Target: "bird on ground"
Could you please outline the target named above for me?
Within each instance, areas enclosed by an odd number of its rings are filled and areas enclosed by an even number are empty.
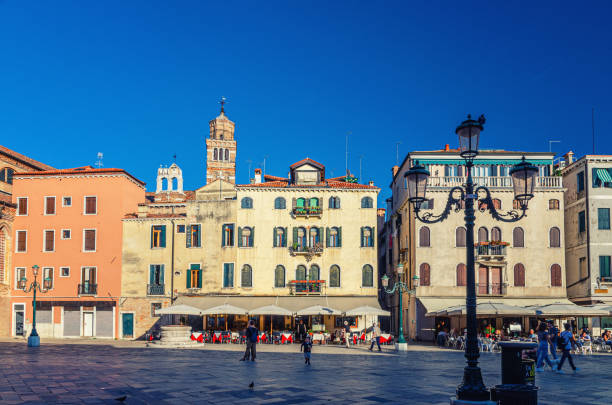
[[[252,381],[249,385],[249,389],[252,390],[254,389],[254,381]]]

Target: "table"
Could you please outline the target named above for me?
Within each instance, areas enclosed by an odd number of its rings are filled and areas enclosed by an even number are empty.
[[[213,332],[212,337],[212,343],[219,342],[223,341],[222,340],[222,332]]]
[[[324,344],[326,340],[330,335],[329,334],[319,333],[314,333],[312,334],[312,338],[313,344],[315,341],[319,341],[321,343],[319,344]]]
[[[240,341],[240,334],[237,332],[231,332],[231,343],[238,342]]]
[[[281,343],[293,343],[293,337],[291,333],[281,333]]]
[[[384,343],[389,343],[393,340],[393,336],[390,334],[381,334],[379,341],[379,343],[383,344]]]
[[[362,332],[362,333],[359,337],[357,333],[353,334],[353,344],[357,345],[357,340],[361,340],[363,343],[366,339],[366,337],[365,332]]]
[[[260,335],[258,337],[258,342],[268,343],[267,342],[268,339],[265,333],[260,333]]]
[[[193,332],[191,335],[191,340],[196,341],[200,343],[203,343],[204,337],[202,332]]]

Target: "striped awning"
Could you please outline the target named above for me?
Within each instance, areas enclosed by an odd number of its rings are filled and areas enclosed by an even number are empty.
[[[596,169],[596,173],[598,178],[604,183],[612,183],[612,177],[608,171],[609,170],[605,169],[601,168],[603,169]]]

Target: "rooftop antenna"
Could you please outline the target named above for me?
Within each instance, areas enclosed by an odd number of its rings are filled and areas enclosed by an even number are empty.
[[[595,137],[594,120],[594,108],[592,108],[592,142],[593,154],[595,154]]]
[[[398,142],[400,141],[396,142],[396,165],[399,165],[399,145],[403,142]]]
[[[364,156],[365,155],[360,155],[359,160],[359,181],[363,183],[362,180],[362,160]]]
[[[553,153],[552,152],[552,143],[561,143],[561,141],[555,140],[550,140],[548,141],[549,143],[549,152]]]
[[[248,176],[249,182],[251,181],[250,172],[251,172],[252,160],[246,160],[246,161],[248,164]]]
[[[98,168],[99,168],[103,167],[103,154],[102,152],[98,152],[97,155],[97,160],[95,164],[97,167]]]
[[[349,130],[346,134],[346,149],[345,168],[345,175],[347,178],[349,173],[348,168],[348,139],[350,134],[351,136],[352,132],[350,131]]]
[[[263,161],[263,174],[265,177],[266,169],[266,161],[268,157],[269,159],[269,155],[265,155]]]

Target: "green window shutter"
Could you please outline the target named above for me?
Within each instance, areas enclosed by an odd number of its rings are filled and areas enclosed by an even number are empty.
[[[186,234],[185,232],[186,238],[186,247],[189,248],[191,247],[191,225],[190,225],[186,227]]]
[[[161,228],[161,234],[160,247],[166,248],[166,225],[162,225]]]
[[[202,271],[200,268],[197,272],[197,278],[198,276],[197,285],[198,288],[202,288]]]
[[[342,245],[342,227],[338,227],[337,242],[337,247],[341,247]]]
[[[198,247],[201,247],[201,237],[202,232],[201,225],[197,225],[198,233],[197,243]]]
[[[273,247],[278,247],[277,244],[277,238],[276,240],[277,234],[277,229],[275,226],[273,229]]]
[[[318,229],[318,233],[319,243],[323,244],[324,233],[324,229],[323,227],[319,227]]]
[[[294,227],[293,230],[293,243],[294,245],[298,243],[298,228]]]
[[[360,246],[363,247],[364,247],[364,229],[362,226],[360,229]]]
[[[288,227],[284,227],[283,230],[283,234],[281,239],[282,245],[280,246],[284,247],[287,247],[287,237]]]
[[[186,288],[191,288],[191,271],[189,268],[187,271],[186,284]]]
[[[154,265],[150,265],[150,277],[149,284],[154,284],[155,274],[155,270]]]
[[[610,256],[599,256],[600,266],[600,277],[604,277],[609,278],[610,276]]]
[[[330,247],[330,229],[328,226],[326,229],[326,247]]]
[[[154,226],[151,226],[150,239],[150,247],[153,248],[154,246]]]
[[[164,264],[160,265],[160,284],[164,285],[165,284],[164,271]]]
[[[254,232],[255,228],[254,225],[251,229],[250,242],[250,246],[253,247],[254,245]]]
[[[222,225],[222,236],[221,240],[222,244],[222,247],[225,247],[226,246],[225,239],[225,225]]]
[[[374,225],[371,229],[371,242],[370,246],[374,247],[375,245],[375,237],[376,233],[375,231],[375,227]]]
[[[242,247],[242,227],[238,227],[238,247]]]

